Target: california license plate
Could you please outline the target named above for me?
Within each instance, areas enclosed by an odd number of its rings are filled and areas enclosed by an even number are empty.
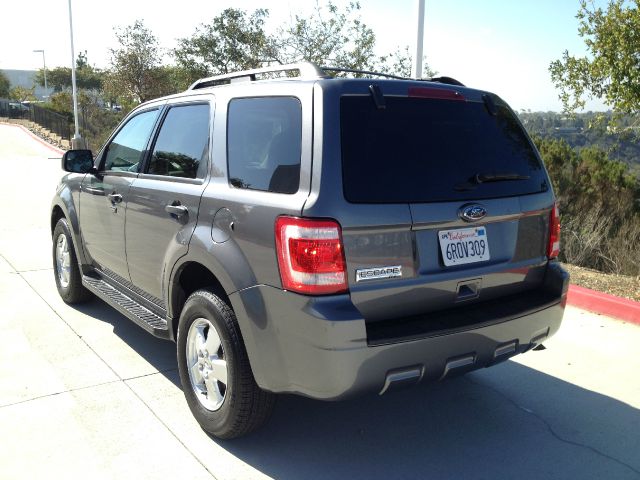
[[[452,266],[485,261],[490,260],[490,255],[486,227],[482,226],[478,227],[452,230],[439,231],[438,233],[441,252],[445,266]]]

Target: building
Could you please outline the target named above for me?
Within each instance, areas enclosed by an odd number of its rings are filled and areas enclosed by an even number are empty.
[[[30,89],[35,86],[35,95],[38,100],[42,100],[53,93],[53,89],[49,87],[46,91],[44,87],[35,84],[35,80],[36,70],[19,70],[3,69],[2,71],[8,79],[12,88],[18,86]]]

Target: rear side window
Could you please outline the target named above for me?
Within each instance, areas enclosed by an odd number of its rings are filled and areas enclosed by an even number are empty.
[[[146,148],[148,140],[157,118],[159,111],[156,109],[140,113],[130,118],[124,126],[119,131],[108,146],[102,171],[138,171],[138,165],[141,160],[143,150]]]
[[[209,149],[209,104],[196,104],[171,107],[165,117],[155,143],[148,170],[148,174],[163,175],[184,178],[201,178],[205,176],[208,163]]]
[[[410,203],[470,200],[536,193],[548,189],[546,174],[538,157],[510,109],[501,103],[496,102],[497,115],[490,115],[484,103],[450,100],[402,97],[385,97],[386,108],[378,109],[370,96],[343,96],[341,100],[341,127],[343,187],[346,200],[355,203]],[[488,175],[518,174],[519,180],[486,181]],[[486,179],[479,183],[475,180],[478,174]]]
[[[227,147],[229,182],[233,187],[291,194],[297,192],[299,187],[301,152],[302,118],[301,105],[298,99],[293,97],[263,97],[235,99],[231,101],[228,108]]]

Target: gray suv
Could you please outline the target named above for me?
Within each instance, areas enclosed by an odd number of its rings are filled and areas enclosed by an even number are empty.
[[[538,346],[558,330],[565,306],[568,276],[558,263],[560,225],[552,187],[538,152],[507,104],[494,94],[467,88],[450,77],[418,80],[357,71],[356,78],[346,78],[334,69],[300,63],[202,79],[182,93],[142,104],[127,116],[95,158],[87,150],[71,150],[63,156],[62,167],[68,172],[57,189],[51,212],[55,279],[60,296],[69,304],[97,296],[153,335],[175,341],[181,382],[188,405],[204,430],[223,439],[252,432],[270,416],[276,393],[292,393],[324,400],[337,400],[366,391],[382,394],[402,385],[442,379],[497,363]]]

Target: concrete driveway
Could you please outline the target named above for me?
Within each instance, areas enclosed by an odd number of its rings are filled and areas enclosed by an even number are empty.
[[[640,327],[569,308],[559,334],[547,343],[544,351],[532,352],[495,367],[439,384],[421,386],[382,397],[370,396],[340,403],[325,403],[283,395],[268,426],[248,438],[224,442],[213,440],[201,431],[189,412],[179,385],[174,344],[155,339],[97,299],[76,309],[65,305],[57,295],[52,273],[48,207],[61,172],[57,155],[17,127],[0,124],[0,202],[2,206],[0,250],[0,478],[218,478],[330,479],[413,478],[640,479]]]

